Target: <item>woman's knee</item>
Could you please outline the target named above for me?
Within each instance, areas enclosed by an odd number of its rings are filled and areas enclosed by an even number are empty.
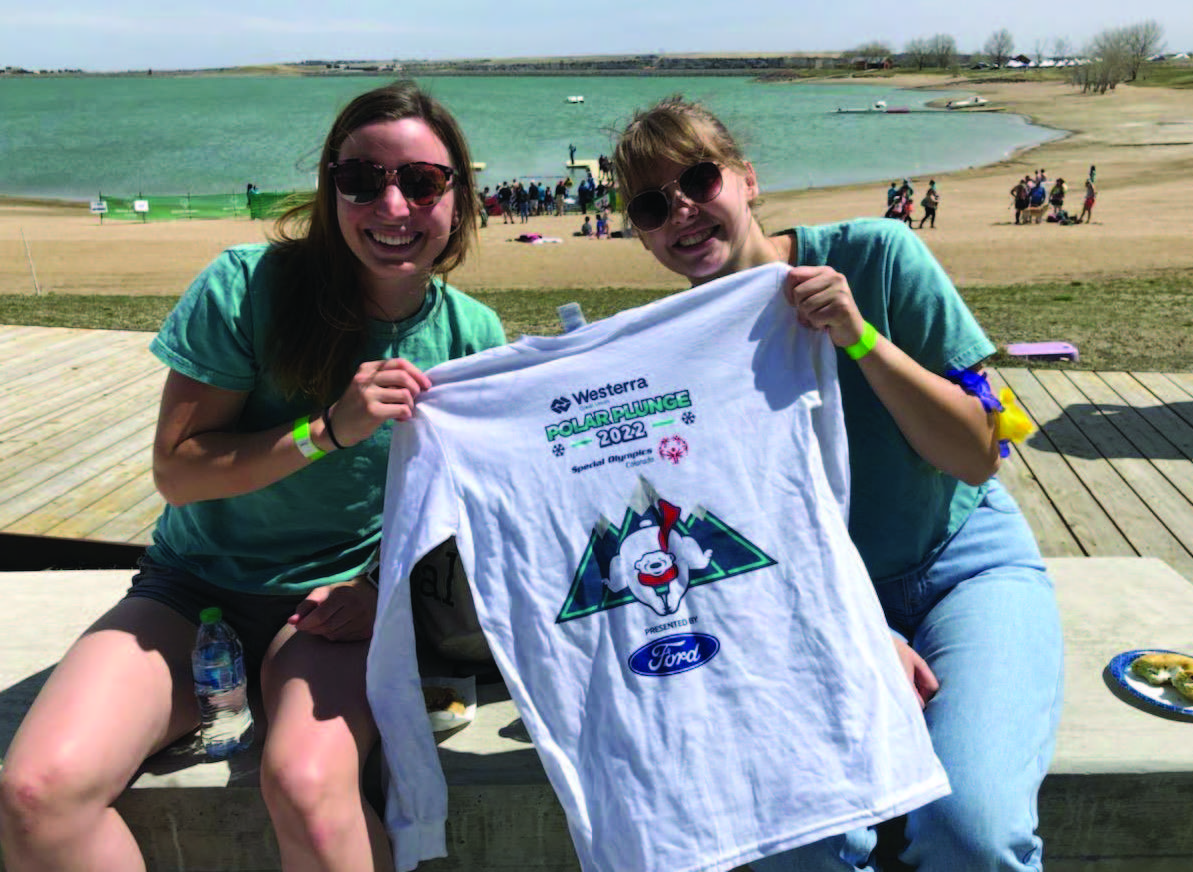
[[[908,847],[904,857],[922,870],[969,870],[977,872],[1036,869],[1042,841],[1035,834],[1034,795],[998,796],[986,789],[955,786],[953,794],[909,814],[906,832]]]
[[[20,832],[25,838],[36,838],[38,833],[56,830],[64,820],[76,815],[85,815],[89,809],[97,811],[108,805],[120,788],[106,787],[103,778],[84,762],[56,753],[33,757],[19,753],[6,760],[0,774],[0,831],[7,839]]]
[[[285,748],[271,747],[268,741],[262,755],[260,778],[263,797],[270,808],[307,818],[326,814],[332,808],[343,803],[345,799],[360,794],[359,768],[344,754],[327,753],[312,753],[310,749],[293,752]]]
[[[315,754],[288,756],[263,754],[260,774],[262,795],[279,839],[284,843],[304,846],[319,856],[331,855],[347,839],[359,823],[363,804],[358,774],[352,765],[333,766]]]

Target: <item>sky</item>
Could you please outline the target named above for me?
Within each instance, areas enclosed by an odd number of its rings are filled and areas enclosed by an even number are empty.
[[[443,2],[288,0],[208,0],[200,3],[164,3],[160,0],[53,1],[0,0],[0,65],[36,70],[77,69],[96,72],[142,69],[195,69],[310,60],[358,60],[504,58],[607,54],[718,52],[839,52],[876,40],[900,52],[909,40],[943,33],[953,37],[960,52],[979,51],[992,32],[1007,27],[1014,39],[1015,51],[1032,54],[1035,46],[1050,47],[1062,38],[1077,50],[1102,30],[1154,19],[1163,27],[1168,51],[1193,51],[1193,3],[1188,0],[961,0],[742,0],[728,4],[697,0],[450,0]]]

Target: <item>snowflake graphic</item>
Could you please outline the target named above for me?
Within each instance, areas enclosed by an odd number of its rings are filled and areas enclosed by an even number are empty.
[[[553,453],[558,457],[563,455],[565,452],[564,446],[560,444],[555,444],[552,449]]]
[[[684,412],[681,419],[683,423],[690,426],[694,423],[695,419],[694,413],[690,412]]]
[[[674,464],[678,464],[683,457],[688,453],[688,442],[678,435],[665,437],[659,442],[658,452],[660,456]]]

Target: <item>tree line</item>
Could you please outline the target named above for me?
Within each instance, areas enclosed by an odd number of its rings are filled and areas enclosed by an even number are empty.
[[[1104,93],[1119,83],[1133,81],[1140,77],[1145,61],[1164,49],[1164,29],[1156,20],[1149,20],[1140,23],[1106,29],[1094,36],[1082,51],[1083,62],[1066,68],[1072,82],[1084,91]],[[1073,56],[1073,45],[1065,38],[1035,39],[1030,51],[1016,53],[1014,36],[1008,28],[1000,28],[992,33],[983,44],[981,53],[971,58],[971,63],[985,62],[994,67],[1004,67],[1008,61],[1022,54],[1034,59],[1037,65],[1048,59],[1067,59]],[[918,70],[929,68],[949,69],[958,63],[958,52],[954,38],[946,33],[910,39],[903,49],[904,62]],[[895,54],[888,42],[872,41],[860,45],[848,54],[870,58],[887,58]]]

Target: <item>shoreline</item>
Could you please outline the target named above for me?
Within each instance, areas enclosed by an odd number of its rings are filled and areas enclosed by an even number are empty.
[[[891,88],[965,90],[1065,135],[1021,150],[993,163],[913,178],[917,201],[933,177],[942,195],[936,229],[925,227],[919,234],[959,286],[1061,280],[1077,282],[1095,276],[1141,275],[1171,269],[1193,271],[1193,248],[1188,241],[1188,227],[1193,225],[1193,91],[1123,85],[1104,95],[1088,95],[1062,82],[974,83],[943,75],[885,77]],[[34,271],[44,293],[179,294],[208,262],[228,245],[265,241],[269,223],[241,218],[148,223],[102,222],[81,202],[0,196],[0,293],[32,293]],[[581,217],[572,215],[561,218],[534,217],[528,224],[502,225],[497,217],[481,232],[479,249],[449,280],[460,289],[591,288],[609,287],[679,289],[685,284],[656,263],[634,240],[589,240],[573,237]],[[763,193],[756,211],[766,230],[882,215],[888,181]],[[1008,191],[1019,177],[1044,167],[1050,180],[1063,176],[1068,184],[1067,211],[1079,214],[1088,166],[1097,165],[1098,196],[1092,224],[1015,226]],[[526,231],[560,239],[561,245],[527,245],[512,241]]]

